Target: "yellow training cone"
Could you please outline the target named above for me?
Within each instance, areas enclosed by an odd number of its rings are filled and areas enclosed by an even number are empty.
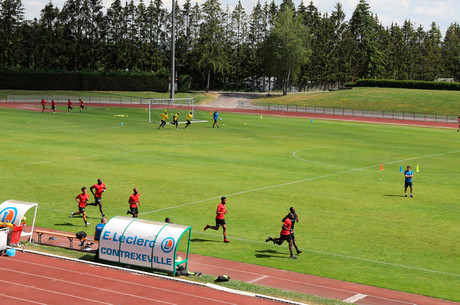
[[[419,165],[417,165],[416,170],[416,172],[419,172]]]

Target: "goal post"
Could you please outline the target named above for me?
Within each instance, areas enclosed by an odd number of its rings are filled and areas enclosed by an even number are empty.
[[[175,110],[178,109],[182,109],[186,110],[187,115],[191,110],[193,117],[192,122],[207,122],[207,120],[201,120],[199,113],[195,112],[194,98],[175,98],[173,99],[149,99],[149,105],[148,109],[149,115],[149,123],[158,123],[161,121],[160,114],[164,112],[167,108],[171,108]],[[180,123],[185,123],[185,114],[179,118],[184,119],[178,122]]]

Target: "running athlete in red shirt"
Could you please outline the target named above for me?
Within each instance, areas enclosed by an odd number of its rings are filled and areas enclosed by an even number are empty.
[[[85,108],[83,100],[79,99],[80,103],[80,112],[81,112],[83,108],[84,111]]]
[[[56,103],[53,99],[51,103],[52,104],[51,108],[53,111],[54,114],[56,111]]]
[[[70,112],[68,111],[73,110],[72,103],[72,102],[69,98],[68,100],[68,104],[67,102],[68,106],[68,110],[66,111]]]
[[[41,101],[42,108],[42,112],[41,113],[43,114],[46,108],[46,102],[43,98]]]
[[[227,238],[226,234],[227,230],[226,226],[225,215],[229,211],[227,211],[225,206],[226,202],[226,197],[221,197],[221,202],[218,206],[216,212],[216,225],[214,226],[206,225],[204,229],[205,231],[209,228],[214,230],[218,230],[221,225],[223,229],[223,231],[224,243],[228,243],[230,242]]]
[[[460,116],[458,116],[458,123],[459,125],[457,131],[458,133],[460,129]]]
[[[84,222],[85,222],[85,226],[87,226],[91,223],[88,223],[86,219],[86,215],[85,208],[89,199],[89,194],[87,193],[87,189],[86,187],[82,187],[81,191],[83,192],[81,194],[77,195],[75,199],[78,204],[79,211],[77,212],[73,212],[70,217],[72,218],[76,215],[78,215],[82,214]]]
[[[299,222],[299,219],[297,213],[296,215],[295,209],[294,207],[290,207],[290,213],[289,213],[282,219],[283,223],[287,217],[288,219],[291,215],[293,218],[290,218],[292,223],[291,228],[292,230],[290,236],[291,234],[292,243],[297,252],[297,256],[298,255],[303,252],[299,250],[296,244],[296,242],[294,232],[294,226],[296,222]]]
[[[297,257],[293,255],[292,246],[292,242],[291,233],[293,230],[291,229],[292,225],[292,223],[291,219],[295,216],[291,214],[293,213],[289,213],[285,218],[279,238],[272,238],[270,235],[266,240],[266,242],[271,241],[277,245],[281,245],[285,240],[289,242],[290,258],[292,259],[296,259]]]
[[[101,200],[102,198],[102,193],[105,192],[106,188],[105,184],[104,183],[103,184],[101,179],[99,179],[98,178],[97,183],[90,187],[90,191],[91,191],[95,199],[95,202],[93,203],[89,203],[86,205],[99,206],[100,212],[103,217],[106,215],[103,212]],[[96,192],[94,192],[94,190],[95,188]]]
[[[140,207],[140,204],[139,199],[140,195],[137,188],[134,188],[133,190],[133,194],[129,197],[130,210],[127,211],[127,214],[132,214],[134,219],[138,217],[138,204]]]

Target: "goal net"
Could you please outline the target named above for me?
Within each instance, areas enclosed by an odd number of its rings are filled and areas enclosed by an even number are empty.
[[[176,98],[172,99],[149,99],[149,106],[148,110],[149,114],[149,123],[160,123],[161,119],[161,115],[166,111],[172,120],[172,116],[178,112],[182,113],[179,117],[179,123],[186,123],[186,115],[191,112],[193,116],[192,122],[196,123],[201,122],[209,122],[203,119],[202,118],[200,111],[195,111],[194,98]]]

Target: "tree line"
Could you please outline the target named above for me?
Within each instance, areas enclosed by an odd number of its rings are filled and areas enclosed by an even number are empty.
[[[326,89],[360,78],[432,81],[440,77],[450,77],[460,80],[460,26],[452,22],[444,36],[434,21],[427,30],[407,20],[401,25],[394,23],[385,27],[365,0],[360,0],[348,21],[341,4],[337,3],[332,13],[322,13],[310,2],[307,6],[302,2],[297,8],[291,0],[284,0],[279,6],[273,2],[257,2],[249,14],[239,1],[233,10],[216,0],[206,0],[202,5],[186,0],[182,6],[176,5],[176,68],[179,77],[187,75],[191,77],[193,89],[251,90],[282,89],[286,92],[293,85],[300,89],[308,89],[314,86]],[[137,5],[131,0],[124,3],[115,0],[105,12],[101,0],[67,0],[61,10],[49,2],[41,11],[40,17],[33,20],[24,20],[24,7],[21,0],[0,0],[0,68],[46,71],[154,71],[167,70],[170,66],[170,43],[171,13],[163,5],[162,0],[139,1]]]

